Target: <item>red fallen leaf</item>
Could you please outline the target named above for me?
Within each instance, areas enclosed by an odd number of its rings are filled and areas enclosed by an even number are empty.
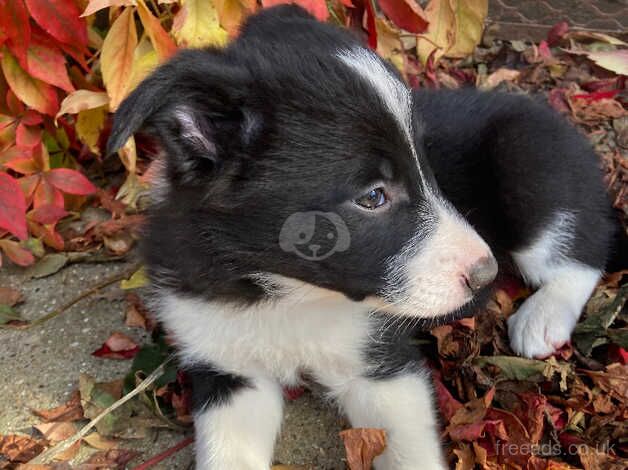
[[[26,203],[24,195],[17,181],[6,173],[0,173],[0,228],[8,231],[18,238],[23,240],[27,238],[26,213]]]
[[[567,414],[561,409],[556,407],[549,403],[546,403],[545,408],[545,412],[551,424],[555,430],[562,431],[566,427],[567,423]]]
[[[67,71],[65,58],[60,49],[56,47],[46,38],[42,38],[41,35],[34,32],[32,41],[28,48],[27,55],[28,72],[32,76],[47,83],[58,87],[68,92],[74,91],[74,87],[70,81]]]
[[[33,199],[34,207],[37,208],[46,205],[55,205],[59,207],[63,207],[65,206],[63,194],[51,184],[49,183],[47,179],[38,175],[39,183],[35,190]]]
[[[511,465],[518,465],[523,468],[531,456],[530,436],[526,428],[516,415],[507,411],[495,408],[489,408],[486,413],[485,420],[499,420],[503,422],[504,426],[508,433],[508,439],[507,443],[513,445],[499,446],[498,453],[499,463],[507,463]],[[495,442],[495,446],[500,444]]]
[[[24,0],[35,22],[40,26],[54,38],[63,43],[74,45],[84,48],[87,46],[87,29],[85,20],[80,17],[81,12],[76,4],[73,0]]]
[[[578,94],[572,95],[572,98],[577,99],[583,99],[590,102],[598,101],[604,99],[611,99],[615,97],[615,96],[619,94],[620,90],[616,89],[616,90],[603,91],[599,91],[586,94]]]
[[[54,421],[75,421],[84,419],[83,409],[81,405],[80,394],[78,390],[75,390],[68,401],[64,404],[57,407],[46,410],[31,410],[33,413],[47,422]]]
[[[350,470],[370,470],[372,465],[372,461],[385,450],[386,444],[386,433],[383,429],[361,428],[355,428],[342,431],[339,433],[344,443],[347,459],[347,464]]]
[[[23,148],[31,149],[39,145],[42,141],[42,129],[37,127],[31,127],[27,126],[22,122],[20,122],[17,127],[16,132],[16,143],[18,147]]]
[[[547,399],[543,394],[529,393],[522,393],[518,395],[521,401],[515,408],[513,412],[521,421],[526,427],[530,435],[531,443],[535,444],[539,442],[543,434],[545,419],[545,411],[547,403]]]
[[[21,118],[21,122],[26,125],[33,126],[43,123],[43,118],[41,114],[34,110],[28,109]]]
[[[25,111],[24,105],[13,91],[9,89],[6,94],[6,102],[10,112],[14,116],[18,116],[24,113]]]
[[[429,24],[422,8],[413,0],[381,0],[378,2],[385,15],[393,21],[399,27],[412,33],[419,34],[425,32]]]
[[[615,93],[619,90],[612,90],[608,92],[595,92],[588,94],[579,93],[579,87],[575,86],[565,94],[573,117],[578,122],[593,122],[626,116],[628,113],[619,101],[606,95]]]
[[[19,245],[19,243],[9,240],[3,239],[5,240],[0,240],[0,247],[9,258],[12,261],[19,266],[29,266],[35,262],[35,258],[32,253]]]
[[[549,46],[553,46],[557,45],[564,36],[569,30],[569,24],[565,21],[561,21],[553,26],[548,33],[547,38],[547,42]]]
[[[586,442],[579,436],[570,432],[564,432],[558,435],[558,439],[561,445],[564,449],[568,449],[571,445],[573,449],[574,448],[581,445]]]
[[[58,189],[66,193],[78,195],[86,195],[93,194],[98,189],[82,174],[75,170],[64,168],[59,168],[49,171],[45,176],[47,181]]]
[[[624,81],[622,76],[616,77],[597,80],[590,81],[582,84],[580,86],[582,89],[588,92],[605,91],[620,90],[624,88]]]
[[[450,438],[455,441],[467,441],[472,442],[477,440],[482,437],[487,433],[499,439],[506,440],[508,439],[508,434],[505,428],[504,423],[500,420],[483,420],[478,422],[464,425],[457,426],[448,431]]]
[[[547,41],[543,40],[539,43],[538,50],[539,52],[539,56],[544,59],[548,59],[552,58],[552,54]]]
[[[30,175],[18,179],[18,183],[20,186],[26,198],[27,207],[30,206],[33,201],[35,191],[40,181],[40,175]]]
[[[30,41],[31,31],[28,12],[24,4],[23,0],[6,0],[0,4],[0,29],[8,40],[9,47],[23,66],[26,64],[26,53],[27,47]]]
[[[325,0],[262,0],[263,7],[269,7],[282,4],[297,4],[306,10],[321,21],[326,21],[330,15]]]
[[[42,225],[32,221],[28,221],[29,228],[34,237],[39,238],[47,245],[59,251],[65,250],[64,249],[65,244],[64,240],[58,232],[56,232],[54,225]]]
[[[29,212],[29,217],[33,220],[41,224],[56,224],[59,220],[68,215],[68,212],[61,207],[55,205],[47,204],[48,205],[43,205]]]
[[[124,334],[119,332],[114,332],[105,342],[101,347],[92,353],[93,356],[114,359],[129,359],[134,357],[139,350],[139,347],[131,338]]]
[[[628,351],[621,347],[612,343],[609,347],[609,356],[613,362],[618,362],[623,365],[628,364]]]
[[[378,40],[376,21],[375,22],[376,16],[371,0],[365,0],[364,2],[366,13],[366,22],[368,37],[368,46],[375,50],[377,48]]]
[[[459,401],[455,399],[441,381],[440,373],[434,372],[433,375],[433,381],[435,385],[437,402],[441,413],[448,423],[458,410],[463,406]]]
[[[284,397],[288,400],[295,400],[302,396],[303,395],[305,391],[304,387],[300,387],[299,386],[295,387],[284,387],[283,389],[283,393]]]
[[[16,58],[5,49],[0,58],[0,64],[5,78],[14,94],[23,102],[30,107],[42,113],[53,116],[55,115],[58,109],[58,98],[56,89],[44,82],[33,77],[21,66]]]

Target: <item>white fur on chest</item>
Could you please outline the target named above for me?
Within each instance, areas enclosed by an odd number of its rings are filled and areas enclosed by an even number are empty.
[[[173,293],[163,291],[158,294],[158,316],[174,336],[184,361],[189,363],[206,362],[224,371],[247,376],[267,375],[285,384],[297,384],[301,372],[311,373],[323,382],[342,380],[358,375],[364,370],[363,351],[370,332],[369,308],[363,304],[351,301],[341,294],[289,279],[289,283],[280,297],[248,307],[183,297]]]

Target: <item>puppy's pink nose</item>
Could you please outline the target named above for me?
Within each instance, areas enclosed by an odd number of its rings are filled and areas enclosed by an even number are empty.
[[[466,284],[474,293],[490,283],[495,279],[498,271],[498,266],[494,257],[490,255],[481,258],[470,267],[465,277]]]

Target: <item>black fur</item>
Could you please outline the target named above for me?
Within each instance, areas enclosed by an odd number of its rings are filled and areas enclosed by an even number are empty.
[[[233,394],[242,389],[251,386],[248,380],[239,376],[219,371],[209,365],[203,364],[198,364],[185,369],[186,374],[190,379],[192,388],[191,403],[191,412],[196,413],[204,411],[206,408],[222,404],[230,400]]]
[[[576,214],[575,243],[568,254],[570,258],[601,270],[606,266],[612,232],[616,224],[611,213],[610,202],[605,192],[599,168],[600,163],[587,139],[542,101],[522,95],[483,92],[468,89],[456,91],[414,91],[414,115],[423,125],[422,143],[441,190],[454,205],[474,226],[495,252],[502,255],[525,247],[550,224],[556,211],[568,211]]]

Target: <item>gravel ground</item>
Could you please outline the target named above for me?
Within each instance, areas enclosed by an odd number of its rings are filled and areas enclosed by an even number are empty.
[[[41,420],[31,414],[30,409],[47,409],[65,402],[77,386],[80,372],[89,374],[99,381],[110,381],[124,376],[129,369],[130,362],[97,358],[89,354],[102,344],[114,330],[123,332],[140,343],[148,340],[146,333],[137,328],[130,328],[124,325],[124,292],[115,285],[81,301],[61,315],[31,330],[0,330],[0,434],[26,431]],[[343,454],[337,433],[345,424],[334,409],[309,392],[286,404],[284,426],[276,450],[275,460],[280,463],[305,465],[317,469],[344,469]],[[73,299],[92,286],[111,276],[130,269],[130,265],[122,263],[72,265],[51,276],[40,279],[28,279],[22,270],[4,267],[0,273],[0,285],[21,290],[25,301],[16,309],[25,319],[31,320],[37,318]],[[123,441],[121,447],[136,449],[143,454],[130,465],[134,465],[159,453],[182,439],[182,433],[161,429],[148,439]],[[190,469],[193,461],[192,450],[189,446],[153,469]],[[84,457],[89,450],[84,446],[78,458]]]

